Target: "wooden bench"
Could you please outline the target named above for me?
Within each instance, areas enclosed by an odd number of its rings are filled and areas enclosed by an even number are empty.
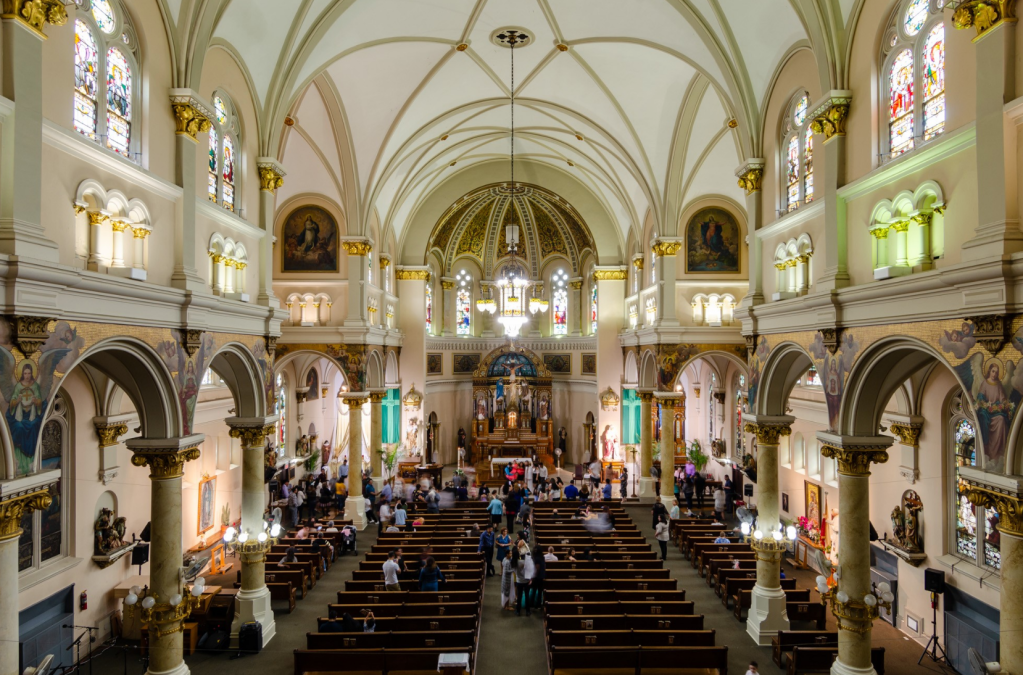
[[[267,585],[281,583],[290,583],[294,590],[300,598],[304,599],[307,585],[307,574],[302,570],[297,570],[278,568],[275,567],[264,572],[264,580]],[[238,583],[240,584],[240,573],[239,571]]]
[[[798,675],[810,673],[830,672],[833,663],[838,654],[838,647],[816,647],[794,646],[788,661],[787,675]],[[871,661],[877,675],[884,675],[884,647],[874,647],[871,651]]]
[[[793,631],[779,631],[772,639],[772,658],[776,665],[784,667],[783,661],[786,653],[790,652],[794,646],[837,646],[837,632],[816,630],[812,631]]]
[[[703,615],[684,615],[668,616],[662,615],[654,617],[642,616],[627,616],[623,614],[602,615],[582,617],[575,615],[554,615],[548,614],[545,619],[547,630],[625,630],[629,629],[642,630],[666,630],[670,629],[685,630],[703,630]]]
[[[274,582],[265,584],[270,593],[271,600],[283,601],[288,603],[288,612],[289,614],[295,610],[296,604],[296,592],[294,587],[291,582]],[[241,587],[241,582],[235,582],[233,587],[237,589]]]
[[[294,675],[343,675],[349,673],[356,673],[363,675],[436,675],[438,658],[440,653],[464,653],[460,648],[439,648],[427,650],[380,649],[324,650],[294,650]],[[470,652],[470,665],[474,663],[474,654]]]
[[[701,630],[687,631],[675,629],[659,630],[636,630],[628,629],[606,630],[588,629],[584,630],[548,630],[548,644],[553,647],[612,646],[700,646],[715,646],[715,632],[711,630]]]
[[[822,631],[826,628],[827,614],[827,610],[826,606],[818,602],[805,602],[789,601],[787,604],[787,614],[790,622],[801,621],[814,623],[818,631]]]
[[[640,675],[644,673],[670,673],[674,675],[727,675],[727,647],[657,647],[632,649],[612,648],[603,649],[599,647],[590,646],[586,647],[551,647],[548,656],[549,672],[553,675]]]
[[[743,621],[743,612],[751,607],[752,589],[742,589],[736,594],[732,596],[734,603],[733,613],[737,620]],[[794,603],[804,603],[809,604],[810,597],[810,593],[809,589],[783,589],[786,595],[787,602]]]
[[[741,590],[752,590],[756,584],[755,573],[753,578],[746,577],[740,578],[733,577],[726,581],[724,590],[721,594],[722,603],[726,609],[729,607],[729,600],[734,598]],[[780,586],[783,590],[792,590],[796,589],[796,581],[793,577],[779,580]]]
[[[475,634],[473,629],[462,630],[408,631],[397,631],[365,633],[307,633],[307,649],[348,649],[371,648],[417,648],[422,647],[437,648],[460,648],[466,651],[473,651],[475,643]]]

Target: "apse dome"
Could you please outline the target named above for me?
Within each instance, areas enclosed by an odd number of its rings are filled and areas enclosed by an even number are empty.
[[[520,229],[519,257],[531,278],[538,279],[544,262],[549,258],[557,256],[567,259],[575,276],[581,272],[581,264],[588,256],[596,254],[593,238],[583,219],[569,203],[557,194],[536,185],[517,183],[513,189],[507,182],[481,187],[461,197],[442,215],[431,235],[428,249],[440,256],[446,269],[452,269],[456,259],[466,256],[474,258],[483,270],[484,278],[493,278],[495,271],[509,254],[505,236],[505,225],[518,224]]]

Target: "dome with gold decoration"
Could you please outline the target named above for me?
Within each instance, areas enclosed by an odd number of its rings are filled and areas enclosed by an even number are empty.
[[[507,224],[518,224],[520,233],[518,256],[531,278],[538,279],[545,259],[559,256],[567,259],[576,275],[580,270],[580,264],[588,254],[593,254],[595,248],[591,234],[578,212],[563,198],[538,186],[518,182],[513,189],[507,184],[488,185],[467,194],[454,203],[440,219],[431,236],[429,248],[442,258],[447,269],[451,269],[458,258],[469,256],[479,263],[485,278],[492,278],[497,268],[509,253],[505,238]]]

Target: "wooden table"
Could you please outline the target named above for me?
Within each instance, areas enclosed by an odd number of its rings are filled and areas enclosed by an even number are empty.
[[[794,556],[789,562],[798,569],[808,569],[812,567],[816,569],[815,564],[813,550],[818,550],[823,552],[824,548],[819,544],[811,540],[803,535],[799,535],[794,544]],[[821,574],[822,570],[816,570]]]

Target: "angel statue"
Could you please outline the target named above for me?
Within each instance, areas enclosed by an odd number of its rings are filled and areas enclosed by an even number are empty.
[[[984,469],[999,472],[1003,470],[1007,439],[1013,412],[1023,396],[1023,385],[1015,375],[1015,365],[1011,360],[1003,364],[999,359],[993,358],[984,361],[983,353],[978,353],[955,368],[967,386],[975,405],[985,456]]]

